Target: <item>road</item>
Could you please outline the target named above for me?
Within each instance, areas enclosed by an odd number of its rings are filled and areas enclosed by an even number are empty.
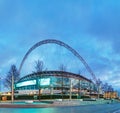
[[[112,103],[110,104],[101,104],[91,105],[87,105],[71,106],[61,106],[57,107],[59,106],[54,106],[43,108],[21,108],[23,109],[19,108],[0,108],[0,113],[120,113],[120,103]],[[118,111],[119,109],[119,112],[114,112],[117,111]]]
[[[112,104],[108,104],[94,105],[84,105],[73,107],[67,107],[69,108],[66,107],[62,108],[62,111],[60,108],[56,108],[56,110],[57,112],[55,113],[62,113],[60,112],[65,113],[120,113],[120,103],[114,104],[116,103]],[[119,109],[119,112],[114,112],[117,111],[118,111]]]

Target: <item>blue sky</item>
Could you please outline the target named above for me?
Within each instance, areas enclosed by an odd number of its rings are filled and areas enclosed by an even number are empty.
[[[59,0],[13,0],[9,1],[7,0],[0,0],[0,74],[3,78],[9,70],[10,66],[15,63],[18,68],[23,57],[29,48],[36,43],[42,40],[49,39],[55,39],[60,40],[66,43],[76,50],[86,61],[91,68],[95,74],[97,78],[100,78],[103,82],[107,82],[112,85],[115,89],[119,89],[120,85],[120,40],[120,1],[118,0]],[[21,76],[29,73],[34,70],[33,67],[34,61],[39,59],[44,61],[45,68],[53,70],[58,68],[60,64],[65,63],[67,70],[73,72],[78,73],[78,69],[80,72],[87,77],[91,78],[91,77],[82,64],[78,59],[67,50],[57,45],[53,44],[48,44],[39,47],[32,52],[29,56],[24,65],[22,69]]]

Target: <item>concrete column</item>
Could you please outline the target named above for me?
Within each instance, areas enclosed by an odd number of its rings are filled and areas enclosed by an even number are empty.
[[[81,80],[79,80],[79,90],[80,88],[79,95],[81,99]]]
[[[51,86],[50,89],[50,94],[53,95],[53,86]]]
[[[98,84],[98,98],[99,100],[100,92],[100,86]]]
[[[69,98],[71,101],[72,97],[72,81],[70,77],[70,98]]]

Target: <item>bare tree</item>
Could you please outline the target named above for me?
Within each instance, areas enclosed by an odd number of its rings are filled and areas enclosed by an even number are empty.
[[[57,78],[58,83],[62,84],[61,85],[61,88],[62,98],[63,100],[63,93],[64,87],[63,89],[64,85],[64,81],[65,79],[62,74],[62,77],[58,79]],[[66,66],[63,64],[62,63],[59,67],[59,70],[62,71],[66,71]]]
[[[43,71],[44,67],[43,61],[37,60],[39,61],[35,61],[35,72],[38,72]]]
[[[12,65],[11,66],[9,72],[8,72],[6,77],[5,80],[4,84],[6,88],[11,89],[12,85],[12,75],[14,78],[14,82],[17,82],[19,80],[20,76],[19,72],[14,64]]]
[[[99,99],[101,85],[102,85],[102,82],[99,78],[96,82],[96,84],[98,88],[98,97]]]
[[[97,86],[101,86],[102,82],[99,78],[96,82]]]
[[[108,92],[113,92],[114,90],[112,86],[113,85],[108,85]]]
[[[66,71],[66,66],[63,64],[62,63],[59,67],[59,70],[62,71]]]
[[[104,92],[108,92],[108,85],[109,87],[108,83],[106,83],[102,85],[102,89]]]
[[[35,61],[35,71],[32,72],[35,73],[43,71],[44,67],[43,65],[43,61],[37,60],[39,61]],[[39,85],[38,89],[39,87],[39,99],[40,101],[40,97],[41,93],[40,94],[41,90],[41,87]]]
[[[81,74],[81,70],[79,68],[78,73],[80,76]]]

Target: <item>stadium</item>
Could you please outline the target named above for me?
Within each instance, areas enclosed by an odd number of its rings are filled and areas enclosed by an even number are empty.
[[[62,71],[41,71],[41,72],[30,74],[21,78],[15,85],[15,89],[18,93],[19,94],[26,94],[30,95],[35,94],[39,94],[39,90],[41,95],[53,95],[58,94],[63,95],[69,95],[70,93],[76,95],[82,96],[83,95],[89,95],[95,92],[95,88],[96,90],[94,83],[90,80],[86,78],[83,76],[76,74],[68,72]]]
[[[30,74],[23,77],[17,81],[14,86],[15,90],[19,95],[23,94],[32,95],[69,95],[76,95],[80,96],[85,95],[89,95],[96,94],[97,92],[97,86],[93,81],[89,79],[84,76],[77,74],[72,73],[70,72],[55,70],[56,71],[52,70],[54,71],[38,71],[40,72]],[[19,72],[20,72],[25,61],[31,52],[38,47],[45,44],[52,43],[62,46],[68,50],[76,57],[80,60],[87,70],[91,75],[93,80],[96,81],[96,78],[94,74],[88,65],[82,57],[72,48],[68,45],[63,42],[62,42],[58,40],[51,39],[47,39],[39,42],[32,46],[27,52],[23,58],[23,59],[20,65]]]

